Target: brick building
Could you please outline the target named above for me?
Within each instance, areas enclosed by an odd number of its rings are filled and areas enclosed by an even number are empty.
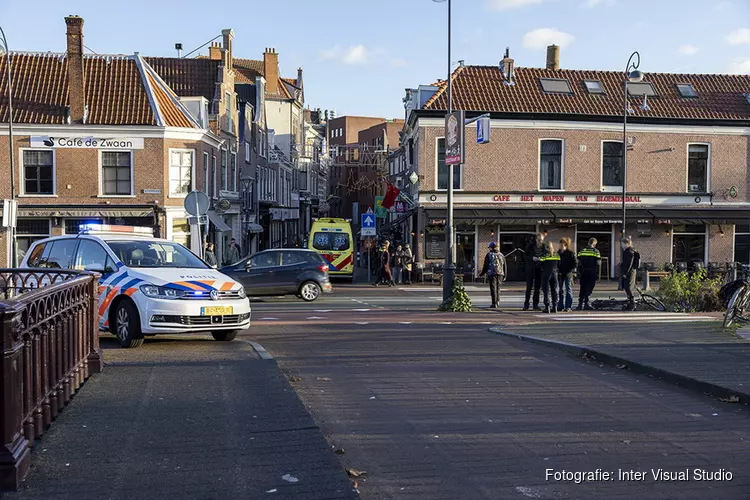
[[[465,269],[481,259],[490,241],[498,241],[509,258],[511,279],[519,279],[523,272],[522,245],[535,231],[545,228],[554,242],[565,235],[574,239],[579,249],[589,237],[597,237],[603,258],[602,278],[613,275],[620,256],[618,244],[622,219],[623,73],[559,69],[557,47],[549,47],[547,68],[513,68],[514,62],[507,54],[499,66],[464,66],[453,72],[453,108],[467,110],[467,118],[487,112],[491,114],[491,143],[477,145],[475,127],[466,127],[466,164],[454,170],[457,264]],[[628,83],[627,182],[627,234],[631,235],[645,262],[694,266],[696,262],[750,262],[750,207],[748,176],[750,169],[750,76],[661,74],[646,73],[643,83]],[[447,105],[446,81],[407,92],[406,102],[408,121],[404,130],[408,168],[419,175],[419,226],[417,258],[427,263],[444,259],[447,176],[448,170],[444,162],[444,118]]]
[[[154,226],[160,235],[190,245],[189,225],[182,207],[185,195],[196,186],[197,172],[206,160],[219,154],[220,138],[208,129],[208,116],[192,112],[141,55],[100,56],[83,54],[83,18],[71,16],[65,19],[67,27],[67,51],[61,54],[45,53],[11,53],[16,193],[19,203],[17,244],[21,257],[32,241],[51,235],[76,232],[80,223],[97,222]],[[0,122],[7,124],[9,117],[5,57],[0,62]],[[7,263],[11,242],[4,231],[0,243],[0,259]],[[0,150],[8,152],[8,128],[4,124],[0,128]],[[0,157],[0,171],[9,173],[10,157],[4,152]],[[0,183],[0,198],[11,198],[9,183]]]

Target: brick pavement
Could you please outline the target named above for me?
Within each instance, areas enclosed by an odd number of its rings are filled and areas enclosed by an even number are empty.
[[[492,330],[533,337],[539,339],[583,347],[590,352],[597,354],[619,358],[611,361],[619,365],[625,360],[632,362],[631,367],[657,376],[661,375],[677,383],[705,392],[711,392],[726,398],[736,394],[744,404],[750,402],[750,341],[722,329],[719,322],[674,323],[663,324],[603,322],[590,322],[583,323],[568,322],[541,323],[530,325],[510,325]]]
[[[261,360],[249,344],[243,342],[217,343],[208,337],[195,341],[177,337],[158,337],[136,350],[119,349],[109,335],[102,340],[107,364],[104,373],[90,379],[45,435],[33,455],[32,470],[21,492],[4,494],[5,500],[160,499],[256,499],[260,498],[329,499],[357,498],[334,452],[328,447],[323,435],[273,360]]]
[[[294,386],[333,446],[344,448],[343,465],[368,472],[359,483],[362,499],[412,498],[434,500],[518,498],[627,499],[667,499],[746,498],[750,485],[750,423],[745,407],[729,405],[662,383],[594,363],[583,363],[553,349],[491,334],[481,325],[372,324],[364,326],[311,322],[306,325],[270,325],[250,335],[272,353],[289,376],[297,377]],[[681,469],[686,468],[731,469],[735,478],[728,482],[658,482],[653,480],[594,482],[580,484],[545,481],[545,469],[580,471],[634,469],[650,472],[650,468]],[[409,320],[410,315],[404,312],[393,321]]]

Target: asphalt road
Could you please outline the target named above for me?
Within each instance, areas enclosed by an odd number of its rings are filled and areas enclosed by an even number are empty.
[[[363,498],[476,499],[518,498],[729,499],[750,498],[750,415],[746,408],[728,404],[640,376],[572,358],[555,350],[489,334],[487,325],[550,320],[533,313],[498,313],[490,311],[466,315],[444,315],[433,312],[439,293],[392,289],[338,288],[335,294],[309,305],[293,299],[271,299],[253,303],[254,326],[242,336],[260,342],[278,361],[332,446],[344,450],[341,460],[347,468],[367,472],[356,481]],[[659,471],[673,473],[688,471],[688,481],[655,479]],[[695,480],[695,470],[719,473],[721,480]],[[573,474],[570,480],[554,480],[555,471]],[[575,474],[591,473],[578,482]],[[520,308],[516,298],[507,300]]]

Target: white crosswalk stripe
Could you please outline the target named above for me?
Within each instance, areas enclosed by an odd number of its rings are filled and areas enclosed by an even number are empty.
[[[715,321],[714,317],[676,313],[646,312],[630,312],[628,313],[592,313],[570,314],[566,313],[544,314],[537,314],[535,317],[556,321],[589,322],[638,322],[661,323],[671,323],[705,321]]]

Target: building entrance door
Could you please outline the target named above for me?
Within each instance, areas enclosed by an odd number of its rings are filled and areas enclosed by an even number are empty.
[[[525,281],[525,276],[526,262],[524,250],[528,243],[535,237],[534,233],[525,233],[509,234],[505,233],[500,235],[500,250],[506,257],[508,272],[507,281]]]

